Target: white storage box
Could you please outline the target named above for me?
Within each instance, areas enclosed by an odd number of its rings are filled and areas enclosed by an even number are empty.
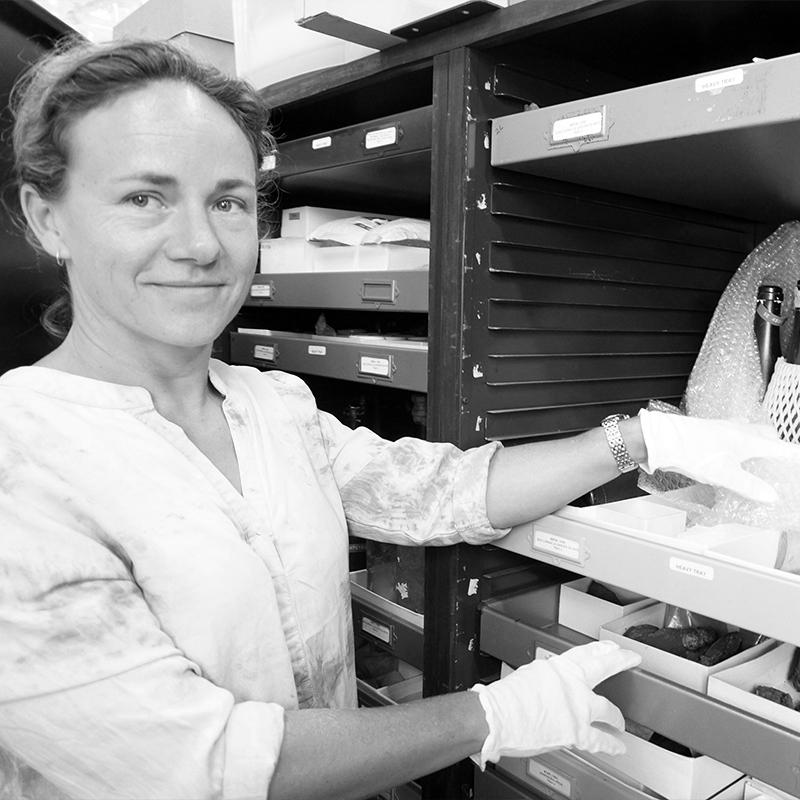
[[[588,594],[587,591],[592,580],[588,578],[581,578],[561,585],[558,618],[558,623],[591,637],[597,639],[603,624],[630,614],[655,603],[654,599],[646,598],[610,584],[603,584],[615,594],[621,602],[619,604]]]
[[[113,39],[133,38],[170,39],[199,59],[213,64],[228,75],[235,75],[235,65],[233,16],[230,4],[215,2],[211,0],[148,0],[133,11],[113,28]]]
[[[634,529],[638,531],[654,533],[665,535],[674,535],[682,533],[686,527],[686,512],[668,504],[662,503],[649,497],[637,497],[600,505],[593,507],[597,519],[602,525],[603,521],[616,525]]]
[[[747,777],[744,782],[744,791],[742,800],[796,800],[796,797],[751,777]]]
[[[307,239],[318,226],[333,220],[356,216],[360,216],[388,218],[356,211],[321,207],[304,206],[284,209],[281,216],[281,238],[287,239],[292,238]]]
[[[782,544],[786,544],[780,530],[745,526],[738,526],[740,530],[734,531],[742,535],[731,535],[729,539],[709,547],[707,552],[717,558],[745,564],[751,567],[758,566],[771,570],[777,568],[777,564],[782,560]]]
[[[383,270],[423,270],[428,269],[430,255],[427,248],[413,247],[401,245],[382,244],[378,245],[350,246],[328,246],[315,248],[313,252],[313,271],[323,272]]]
[[[757,644],[747,647],[733,656],[715,665],[707,666],[701,664],[624,636],[624,632],[632,626],[642,624],[652,624],[659,628],[663,626],[666,609],[665,603],[658,603],[606,624],[600,628],[600,639],[607,639],[617,642],[620,646],[638,653],[642,656],[641,668],[699,692],[706,692],[710,675],[725,669],[756,658],[775,646],[774,640],[767,639]],[[757,638],[755,634],[742,631],[745,646]]]
[[[238,76],[252,83],[258,88],[311,71],[322,69],[348,62],[376,52],[375,49],[339,40],[331,36],[298,26],[295,20],[303,15],[302,0],[282,2],[264,2],[260,0],[232,0],[236,68]]]
[[[792,730],[800,732],[800,712],[788,707],[754,694],[753,689],[759,685],[767,685],[788,693],[796,704],[800,698],[800,694],[787,680],[792,657],[794,650],[794,645],[784,643],[761,655],[757,658],[718,672],[708,680],[708,694],[745,712],[767,719]]]
[[[421,673],[400,682],[378,689],[378,693],[384,696],[393,704],[399,704],[422,698],[423,692],[422,685],[423,679]]]
[[[300,273],[313,271],[313,251],[318,247],[302,239],[287,239],[283,237],[279,238],[262,240],[260,244],[260,273]]]
[[[669,800],[706,800],[742,778],[743,773],[708,756],[691,757],[674,752],[624,731],[621,737],[627,748],[626,752],[618,757],[600,753],[588,755],[580,754],[587,760],[605,765],[617,772],[632,779]]]

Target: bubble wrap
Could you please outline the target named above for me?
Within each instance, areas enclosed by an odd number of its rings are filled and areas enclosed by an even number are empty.
[[[753,321],[758,287],[765,283],[780,285],[784,291],[783,316],[787,319],[782,326],[781,341],[785,349],[791,334],[793,301],[796,283],[800,276],[800,221],[784,223],[748,255],[731,279],[718,303],[689,379],[680,410],[662,403],[650,407],[699,417],[727,419],[757,423],[771,422],[763,399],[765,392],[753,327]],[[784,463],[758,459],[744,466],[767,481],[778,491],[780,501],[773,505],[755,503],[720,487],[701,487],[680,476],[657,472],[652,476],[641,473],[639,483],[641,488],[651,493],[664,495],[687,511],[689,524],[712,525],[731,522],[783,530],[789,542],[787,556],[800,560],[800,471],[788,469]]]

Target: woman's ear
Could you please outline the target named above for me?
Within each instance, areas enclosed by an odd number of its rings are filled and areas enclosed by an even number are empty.
[[[68,258],[68,254],[66,246],[62,239],[57,222],[55,208],[53,202],[42,197],[36,188],[26,183],[20,187],[20,205],[29,226],[43,248],[52,256],[62,262]]]

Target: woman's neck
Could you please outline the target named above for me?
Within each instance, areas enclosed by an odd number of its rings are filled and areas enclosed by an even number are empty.
[[[159,348],[157,352],[137,352],[133,355],[123,352],[111,352],[82,337],[73,329],[56,349],[39,361],[38,365],[93,379],[122,385],[143,387],[150,392],[156,409],[169,418],[190,416],[205,405],[214,392],[209,383],[208,374],[211,345],[201,348]]]

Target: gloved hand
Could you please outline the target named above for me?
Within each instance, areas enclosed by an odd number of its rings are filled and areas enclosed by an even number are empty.
[[[789,459],[800,463],[800,446],[780,440],[771,425],[746,424],[723,420],[697,418],[642,409],[639,413],[643,437],[647,451],[647,460],[640,465],[645,472],[651,473],[656,469],[677,472],[699,482],[727,488],[757,502],[774,503],[778,498],[777,493],[769,484],[743,469],[741,463],[752,458]]]
[[[505,677],[488,685],[477,684],[470,690],[478,692],[490,731],[479,755],[472,757],[483,770],[487,761],[495,762],[502,756],[527,757],[561,747],[572,747],[589,752],[603,752],[615,755],[625,752],[624,744],[614,735],[624,729],[624,719],[619,709],[606,699],[594,693],[593,687],[612,675],[639,664],[642,657],[609,641],[600,641],[572,648],[559,656],[530,662]]]

